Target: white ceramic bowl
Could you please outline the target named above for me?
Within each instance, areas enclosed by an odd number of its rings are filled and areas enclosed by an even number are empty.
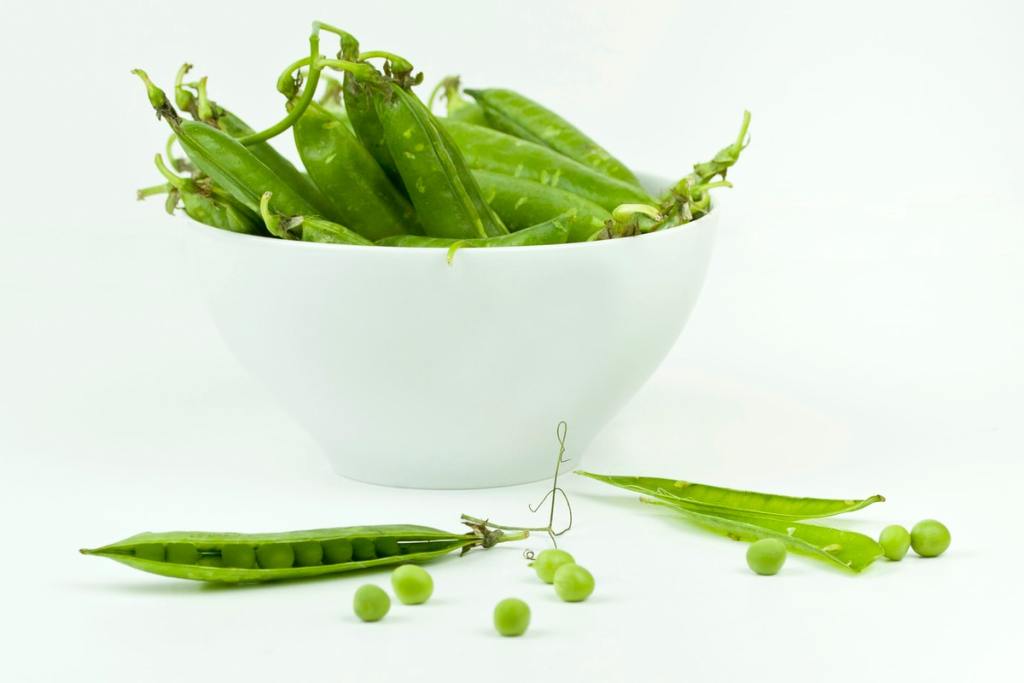
[[[712,248],[717,211],[693,223],[645,236],[593,243],[459,251],[448,266],[444,250],[347,246],[282,241],[235,234],[192,223],[187,233],[206,298],[220,332],[238,359],[322,445],[335,470],[346,477],[384,485],[423,488],[472,488],[517,484],[550,477],[557,451],[556,424],[568,421],[567,456],[574,468],[593,437],[647,380],[676,341],[700,292]],[[658,190],[669,182],[650,182]]]

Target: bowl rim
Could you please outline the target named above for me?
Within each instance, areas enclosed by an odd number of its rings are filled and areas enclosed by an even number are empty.
[[[394,247],[375,245],[358,245],[312,242],[278,239],[257,235],[253,235],[215,228],[190,219],[187,229],[204,233],[211,239],[228,240],[241,240],[246,243],[254,245],[265,241],[273,249],[283,248],[313,250],[327,250],[336,252],[357,250],[378,253],[403,253],[416,254],[429,253],[434,255],[445,252],[445,248],[435,247]],[[630,243],[641,241],[646,244],[657,239],[667,239],[667,236],[678,232],[682,229],[702,223],[708,223],[713,213],[716,218],[719,211],[716,206],[712,211],[688,223],[671,226],[654,232],[623,238],[541,245],[520,245],[489,249],[466,249],[467,252],[496,254],[501,253],[515,253],[525,251],[532,253],[555,250],[570,250],[583,248],[612,248],[611,245]],[[596,245],[607,245],[602,247]]]

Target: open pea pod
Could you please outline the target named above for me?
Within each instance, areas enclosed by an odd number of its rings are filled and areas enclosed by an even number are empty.
[[[80,550],[84,554],[106,557],[140,570],[168,577],[222,583],[261,582],[313,577],[375,567],[427,561],[457,550],[465,552],[475,547],[489,548],[498,543],[526,538],[526,532],[506,533],[478,524],[470,525],[472,533],[460,534],[423,526],[411,525],[360,526],[273,533],[246,534],[242,533],[181,531],[139,534],[99,548]]]
[[[766,538],[775,538],[785,544],[790,551],[816,559],[822,560],[846,570],[859,573],[884,554],[882,548],[874,539],[856,532],[774,518],[736,515],[717,515],[700,512],[667,501],[641,498],[642,501],[671,508],[690,521],[709,530],[739,541],[751,542]]]
[[[863,499],[837,499],[797,497],[733,489],[671,479],[651,477],[603,475],[577,470],[577,474],[642,494],[682,508],[705,514],[750,515],[781,520],[801,520],[827,517],[854,511],[885,500],[884,496],[876,495]]]

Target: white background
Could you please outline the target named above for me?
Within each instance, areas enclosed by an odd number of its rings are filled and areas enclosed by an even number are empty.
[[[1020,526],[1024,391],[1024,262],[1021,11],[1016,3],[625,2],[549,3],[511,3],[107,3],[8,3],[2,14],[3,245],[0,249],[0,504],[1,678],[12,681],[348,680],[897,680],[1005,680],[1021,641]],[[566,606],[536,581],[513,546],[434,563],[435,597],[425,608],[396,607],[382,624],[355,623],[348,605],[355,587],[385,574],[262,587],[219,589],[148,576],[74,551],[144,530],[195,528],[255,531],[365,523],[414,522],[454,529],[460,511],[534,524],[525,506],[543,493],[543,484],[489,491],[416,492],[361,485],[333,476],[317,447],[235,363],[217,336],[192,280],[177,227],[156,202],[136,204],[133,189],[156,181],[149,160],[165,139],[129,69],[141,65],[166,85],[182,60],[211,75],[213,95],[259,126],[281,115],[273,80],[282,66],[303,53],[313,17],[344,25],[370,47],[405,53],[433,80],[459,72],[469,84],[518,88],[560,111],[636,168],[676,177],[732,139],[744,107],[753,111],[752,144],[731,176],[737,188],[721,195],[722,229],[703,297],[677,346],[654,378],[597,439],[585,457],[588,470],[662,475],[780,492],[847,497],[884,493],[890,500],[838,523],[874,535],[884,524],[938,516],[953,530],[953,548],[940,560],[879,563],[857,578],[797,557],[774,579],[746,571],[743,546],[693,530],[615,490],[569,476],[578,522],[563,544],[597,575],[597,592],[588,603]],[[522,640],[501,640],[489,628],[491,606],[511,594],[533,605],[533,627]]]

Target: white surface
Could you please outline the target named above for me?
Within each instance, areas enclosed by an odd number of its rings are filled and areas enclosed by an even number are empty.
[[[587,11],[545,3],[358,6],[293,2],[278,10],[165,3],[6,6],[0,28],[5,61],[4,247],[0,251],[0,445],[4,555],[0,563],[2,678],[10,681],[351,680],[645,680],[739,681],[1002,680],[1012,679],[1021,640],[1019,507],[1024,399],[1024,208],[1018,194],[1022,179],[1020,7],[1012,3],[864,3],[842,12],[824,3],[586,3]],[[873,534],[885,524],[935,516],[951,526],[954,546],[943,559],[880,563],[856,579],[794,557],[777,578],[756,578],[744,569],[743,547],[684,527],[596,483],[569,478],[578,524],[564,544],[597,575],[598,591],[588,604],[564,606],[532,579],[512,547],[434,564],[435,600],[425,608],[396,608],[385,623],[354,624],[347,604],[356,585],[379,576],[222,591],[148,577],[74,550],[150,528],[265,530],[367,522],[415,522],[453,528],[461,511],[507,520],[529,519],[525,506],[543,493],[540,484],[489,491],[409,492],[357,484],[333,476],[319,448],[233,360],[216,334],[186,267],[183,244],[156,203],[135,205],[130,189],[150,181],[149,158],[164,139],[128,69],[145,65],[165,83],[183,58],[210,75],[215,95],[257,122],[271,121],[280,106],[269,79],[302,48],[308,17],[349,24],[367,45],[409,53],[432,78],[460,69],[468,82],[519,87],[562,111],[635,166],[673,175],[729,142],[744,106],[753,110],[752,145],[733,175],[737,189],[720,196],[731,222],[721,231],[704,293],[680,342],[646,388],[595,440],[586,458],[590,470],[657,474],[778,491],[844,496],[885,493],[890,501],[850,517],[849,526]],[[520,595],[534,606],[533,629],[521,641],[499,640],[489,631],[490,608],[505,595]]]
[[[704,281],[720,213],[716,211],[682,229],[625,239],[593,243],[459,251],[449,265],[445,250],[326,245],[265,239],[210,229],[198,223],[176,226],[195,255],[198,277],[215,323],[238,360],[322,447],[336,472],[359,481],[402,487],[441,489],[495,487],[550,478],[552,415],[573,425],[578,454],[637,391],[670,351],[693,308]],[[665,179],[650,185],[661,193],[674,182]]]

